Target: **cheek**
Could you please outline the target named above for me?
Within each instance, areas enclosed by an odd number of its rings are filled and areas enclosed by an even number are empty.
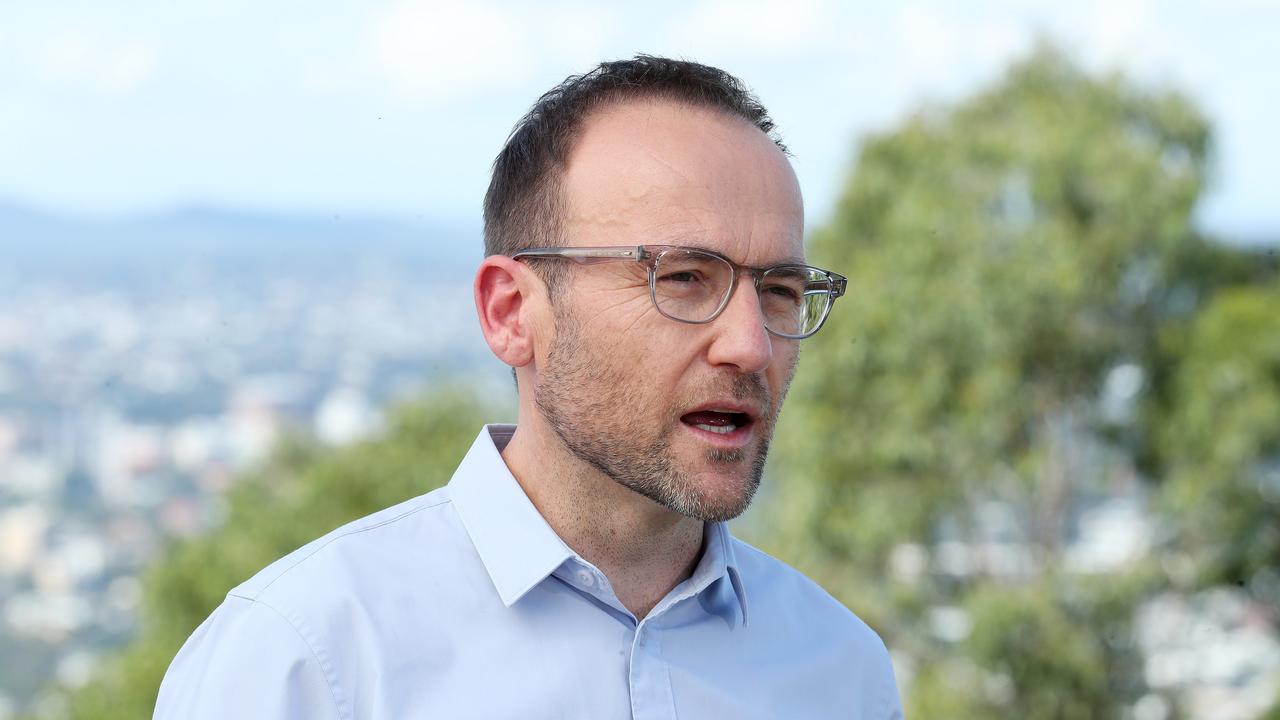
[[[699,375],[694,370],[699,354],[696,344],[676,331],[682,328],[666,318],[658,318],[665,324],[643,331],[638,330],[623,340],[632,347],[621,346],[609,350],[607,356],[627,365],[629,377],[627,383],[639,397],[645,397],[657,412],[685,402],[689,389],[689,382]],[[673,329],[666,325],[676,325]]]
[[[780,396],[785,393],[788,386],[795,373],[799,358],[799,344],[795,341],[775,340],[773,349],[774,353],[772,362],[766,372],[776,395]]]

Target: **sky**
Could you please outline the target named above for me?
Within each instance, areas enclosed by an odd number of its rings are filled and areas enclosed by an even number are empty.
[[[1150,87],[1180,89],[1194,98],[1214,122],[1217,142],[1212,188],[1198,212],[1202,227],[1219,235],[1247,239],[1280,237],[1280,138],[1280,73],[1275,72],[1280,23],[1280,0],[1154,1],[1149,0],[837,2],[833,0],[700,0],[638,3],[471,0],[269,0],[72,2],[61,0],[0,0],[0,199],[58,212],[120,216],[192,205],[308,213],[382,214],[477,223],[490,165],[516,119],[550,86],[601,61],[645,52],[683,57],[719,66],[745,79],[768,107],[794,156],[811,226],[827,219],[857,151],[859,137],[889,129],[920,106],[956,100],[992,81],[1040,38],[1054,39],[1093,72],[1122,71]]]

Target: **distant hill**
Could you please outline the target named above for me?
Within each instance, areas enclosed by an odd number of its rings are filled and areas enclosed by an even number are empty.
[[[193,207],[119,218],[103,218],[58,214],[0,201],[0,274],[9,269],[25,273],[96,276],[161,272],[173,268],[198,265],[253,271],[262,270],[341,271],[361,262],[384,261],[410,266],[432,276],[455,276],[460,271],[470,272],[482,255],[480,226],[422,220],[359,216],[294,214]]]

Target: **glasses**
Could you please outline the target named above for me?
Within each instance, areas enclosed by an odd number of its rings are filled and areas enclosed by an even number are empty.
[[[712,322],[726,308],[742,272],[751,275],[759,298],[766,330],[777,336],[790,339],[804,339],[821,329],[835,299],[844,294],[847,278],[836,273],[803,264],[783,263],[760,268],[739,265],[715,252],[695,248],[659,245],[531,248],[514,253],[511,258],[567,259],[583,265],[617,261],[636,261],[646,266],[651,298],[658,312],[671,319],[688,323],[700,324]]]

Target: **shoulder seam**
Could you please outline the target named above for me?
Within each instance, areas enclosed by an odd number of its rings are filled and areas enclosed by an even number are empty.
[[[254,601],[264,593],[278,580],[293,569],[334,542],[349,536],[372,530],[400,520],[418,512],[451,503],[453,499],[449,498],[432,504],[414,508],[398,515],[365,527],[349,530],[335,535],[279,572],[273,578],[254,593],[255,597],[230,593],[234,596]]]
[[[283,612],[266,602],[250,599],[250,603],[259,605],[273,612],[295,633],[309,651],[324,675],[328,687],[330,691],[336,715],[340,719],[346,717],[350,717],[350,713],[344,713],[337,688],[336,674],[330,664],[325,661],[305,634]]]

